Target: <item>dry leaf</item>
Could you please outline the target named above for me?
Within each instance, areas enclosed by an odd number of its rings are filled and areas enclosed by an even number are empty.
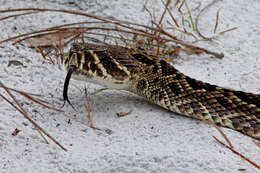
[[[132,109],[127,112],[119,112],[115,114],[119,117],[123,117],[131,113],[132,113],[133,109]]]
[[[17,128],[16,127],[12,134],[12,136],[17,136],[18,134],[21,130],[20,130]]]

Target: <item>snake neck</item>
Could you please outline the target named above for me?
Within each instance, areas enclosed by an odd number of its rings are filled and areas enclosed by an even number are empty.
[[[161,60],[152,66],[147,68],[135,78],[135,80],[132,92],[147,98],[149,101],[176,113],[201,120],[208,120],[216,124],[236,130],[260,140],[260,95],[242,92],[243,91],[235,91],[193,79],[185,75],[169,64],[165,61]]]

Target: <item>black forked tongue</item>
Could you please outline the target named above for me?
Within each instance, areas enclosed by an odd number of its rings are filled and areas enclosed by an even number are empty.
[[[75,109],[71,103],[68,98],[68,88],[71,76],[73,72],[76,68],[76,67],[75,65],[71,65],[68,70],[67,76],[66,76],[64,84],[63,95],[64,103],[62,107],[65,105],[66,101],[70,104],[73,109],[75,110]]]

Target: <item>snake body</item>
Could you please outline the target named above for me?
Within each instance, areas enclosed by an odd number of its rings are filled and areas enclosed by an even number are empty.
[[[72,76],[77,79],[99,84],[109,88],[125,90],[129,91],[146,98],[151,102],[178,114],[202,120],[208,120],[218,125],[230,128],[252,137],[256,139],[260,140],[260,94],[255,94],[232,90],[203,82],[186,76],[164,60],[130,49],[118,46],[109,45],[98,45],[86,43],[76,43],[71,46],[69,53],[64,56],[65,65],[68,70],[73,66],[74,70]]]

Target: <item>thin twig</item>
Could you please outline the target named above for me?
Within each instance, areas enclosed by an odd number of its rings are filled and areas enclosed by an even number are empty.
[[[217,125],[212,122],[207,120],[203,120],[203,121],[208,123],[217,129],[223,137],[228,144],[227,146],[224,142],[223,142],[218,139],[217,137],[213,136],[214,139],[219,143],[225,147],[229,149],[233,152],[238,155],[242,158],[247,161],[251,164],[259,169],[260,169],[260,165],[258,165],[254,162],[252,161],[248,158],[243,155],[234,149],[234,148],[230,141],[224,133]]]
[[[116,28],[102,27],[98,27],[94,26],[96,27],[75,27],[57,28],[48,28],[35,31],[22,34],[17,35],[0,41],[0,44],[5,42],[9,41],[23,37],[30,36],[34,34],[43,33],[48,34],[57,33],[57,31],[65,29],[76,29],[93,30],[111,31],[113,31],[120,32],[130,34],[137,34],[148,37],[155,38],[155,36],[146,32],[141,32],[125,30],[120,29]]]
[[[30,96],[30,94],[23,91],[21,91],[7,87],[6,87],[2,85],[0,85],[0,87],[4,88],[6,90],[10,90],[20,94],[21,95],[30,100],[32,100],[32,101],[41,105],[44,107],[46,107],[46,108],[54,110],[58,112],[64,112],[64,111],[51,106],[45,104],[45,103],[49,104],[49,103],[40,99],[32,97],[31,95],[33,95],[32,93]]]
[[[0,85],[0,88],[5,88],[12,91],[19,93],[26,94],[34,96],[40,97],[43,95],[31,93],[22,91],[8,87]]]
[[[0,13],[14,12],[19,11],[32,11],[47,12],[45,11],[54,12],[65,13],[79,15],[83,16],[88,17],[113,24],[126,28],[133,30],[134,30],[145,33],[147,32],[145,30],[141,30],[128,26],[126,26],[129,25],[132,25],[142,27],[151,30],[158,31],[156,28],[149,26],[132,22],[122,20],[107,18],[98,16],[84,12],[72,10],[58,9],[52,9],[30,8],[18,8],[18,9],[0,10]],[[124,25],[122,24],[128,24]]]
[[[162,4],[166,7],[165,8],[163,12],[159,21],[159,25],[161,25],[164,17],[166,13],[168,5],[170,4],[171,0],[167,0],[167,1],[166,5],[163,1],[164,0],[161,0]]]
[[[250,159],[246,157],[242,154],[237,151],[233,148],[225,144],[217,138],[214,136],[212,137],[219,143],[225,147],[231,150],[231,151],[239,156],[248,162],[252,165],[259,169],[260,169],[260,165],[258,165],[254,162],[250,160]]]
[[[29,15],[35,13],[39,13],[37,11],[35,12],[27,12],[19,14],[10,15],[5,17],[0,18],[0,22],[1,21],[11,18],[20,16]]]
[[[221,35],[222,35],[227,32],[231,32],[230,31],[238,29],[238,27],[235,27],[228,29],[219,33]]]
[[[195,20],[195,29],[199,36],[204,39],[207,40],[212,40],[212,38],[211,37],[207,37],[202,34],[201,33],[198,28],[198,22],[200,17],[202,13],[212,6],[219,1],[221,0],[214,0],[210,3],[200,11]]]
[[[214,29],[214,34],[215,34],[218,26],[219,18],[220,9],[219,8],[216,14],[216,21]]]
[[[225,140],[231,148],[234,148],[232,144],[225,134],[224,133],[217,125],[212,122],[207,120],[202,120],[205,122],[206,122],[216,128]]]
[[[208,54],[211,54],[217,57],[217,58],[221,58],[220,59],[224,57],[224,54],[222,53],[218,53],[208,50],[207,49],[196,46],[186,43],[182,41],[173,39],[174,40],[170,40],[171,42],[175,42],[176,44],[180,44],[189,48],[193,49],[202,50],[200,51],[204,52]],[[162,33],[165,33],[163,34],[167,35],[172,38],[176,38],[174,36],[166,31],[162,28],[160,28]],[[158,25],[157,27],[159,27]]]
[[[182,14],[181,8],[182,8],[185,2],[185,0],[183,0],[178,9],[178,11]]]
[[[254,140],[253,141],[260,149],[260,142],[258,142]]]
[[[88,120],[90,124],[90,128],[91,128],[95,130],[102,130],[94,126],[93,116],[92,118],[91,113],[91,109],[90,104],[86,105],[85,103],[84,106],[88,114]]]
[[[45,137],[39,129],[37,129],[37,130],[41,136],[44,140],[46,144],[50,144],[49,143]]]
[[[189,44],[182,41],[177,40],[174,36],[165,31],[163,33],[158,27],[154,27],[141,24],[137,24],[137,23],[120,20],[115,19],[111,19],[97,16],[83,12],[70,10],[45,9],[35,8],[21,8],[19,9],[0,10],[0,13],[14,12],[17,11],[32,11],[47,12],[45,11],[54,12],[67,13],[71,14],[80,15],[88,17],[119,26],[125,28],[132,30],[133,31],[119,29],[115,28],[95,27],[77,27],[65,28],[68,29],[73,29],[71,28],[78,29],[87,29],[91,30],[95,29],[121,32],[131,34],[137,34],[141,35],[145,37],[151,38],[155,40],[156,36],[147,33],[147,30],[137,29],[133,27],[127,26],[128,25],[132,25],[145,28],[151,31],[160,32],[162,34],[171,38],[171,41],[189,48],[196,48],[192,45],[189,45]],[[53,32],[53,31],[61,29],[62,28],[46,28],[48,29],[44,29],[28,33],[22,34],[3,40],[0,41],[0,43],[27,36],[38,33],[47,32]],[[197,47],[196,49],[199,49],[206,53],[211,54],[218,57],[218,58],[222,58],[224,54],[219,54],[205,49]],[[161,37],[161,39],[168,40],[165,38]]]
[[[187,3],[186,0],[184,0],[185,5],[188,11],[189,18],[191,22],[192,28],[194,31],[195,29],[195,28],[193,20],[191,13],[191,12]]]
[[[47,132],[42,128],[35,122],[34,122],[22,107],[21,105],[11,93],[0,80],[0,84],[5,87],[4,88],[5,90],[8,94],[13,100],[16,104],[18,106],[16,106],[5,97],[1,94],[0,93],[0,97],[1,97],[6,101],[13,107],[21,113],[24,117],[25,118],[31,123],[38,129],[42,132],[47,136],[56,144],[62,149],[65,151],[66,151],[68,150],[64,147],[56,140]]]
[[[170,16],[172,20],[178,28],[179,26],[176,19],[174,17],[171,11],[169,10],[168,5],[163,2],[163,0],[161,0],[161,1],[165,7]]]

